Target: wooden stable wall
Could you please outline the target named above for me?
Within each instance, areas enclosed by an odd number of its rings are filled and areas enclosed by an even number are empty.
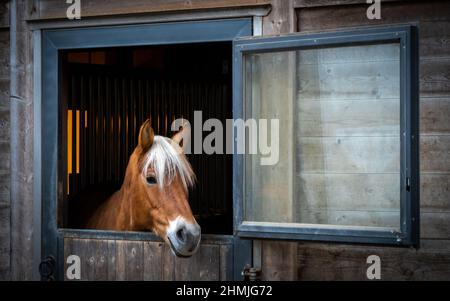
[[[309,32],[342,29],[348,27],[355,27],[386,24],[405,23],[418,25],[420,40],[420,61],[421,151],[420,155],[421,165],[421,246],[420,250],[382,247],[311,243],[290,243],[262,242],[262,261],[264,279],[332,280],[366,280],[366,258],[372,254],[380,256],[382,267],[382,280],[448,280],[450,276],[450,83],[450,14],[450,3],[443,1],[382,1],[382,19],[371,21],[366,18],[367,5],[364,1],[352,0],[320,1],[298,0],[290,2],[292,7],[275,6],[271,14],[264,22],[265,35],[274,31],[289,32],[294,27],[297,32]]]
[[[103,239],[82,239],[67,237],[64,242],[64,258],[72,254],[76,254],[82,258],[81,265],[81,279],[95,281],[99,280],[152,281],[172,280],[181,281],[220,281],[232,279],[231,270],[233,263],[233,250],[232,241],[225,238],[220,240],[212,240],[204,239],[197,253],[192,258],[179,258],[173,255],[168,245],[164,242]],[[64,271],[68,268],[67,262]]]
[[[10,273],[10,182],[10,120],[10,103],[9,99],[10,81],[9,65],[10,45],[9,22],[9,2],[1,2],[0,5],[0,94],[0,280],[4,280],[9,279]]]

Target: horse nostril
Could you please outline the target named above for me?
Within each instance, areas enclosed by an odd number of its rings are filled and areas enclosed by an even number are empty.
[[[180,242],[184,242],[186,238],[186,237],[185,233],[184,228],[180,228],[176,233],[177,238]]]

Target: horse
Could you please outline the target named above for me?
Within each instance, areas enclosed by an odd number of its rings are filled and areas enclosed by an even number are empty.
[[[148,118],[141,126],[138,138],[138,144],[129,159],[123,183],[120,189],[116,192],[103,204],[99,207],[88,221],[87,229],[127,231],[152,231],[165,241],[176,256],[181,257],[188,257],[193,255],[198,248],[201,238],[201,229],[194,217],[188,202],[188,189],[195,184],[195,175],[182,149],[185,126],[171,138],[155,135]]]

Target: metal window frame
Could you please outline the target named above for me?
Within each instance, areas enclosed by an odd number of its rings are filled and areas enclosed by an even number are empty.
[[[36,44],[35,58],[38,63],[35,67],[36,86],[35,119],[35,165],[36,183],[35,206],[36,220],[41,221],[40,225],[36,224],[42,234],[36,240],[36,249],[40,250],[40,259],[52,256],[57,260],[58,265],[55,276],[56,279],[64,280],[63,270],[64,260],[58,256],[64,256],[64,237],[129,239],[134,240],[158,240],[155,234],[106,231],[74,230],[58,228],[57,217],[58,199],[58,186],[61,186],[58,163],[61,158],[59,147],[61,140],[60,133],[61,123],[59,102],[61,92],[59,88],[61,69],[59,51],[67,49],[80,49],[128,46],[159,45],[227,41],[231,42],[239,37],[252,35],[253,18],[249,17],[242,18],[216,19],[133,25],[121,25],[113,26],[41,30],[35,32],[34,40]],[[228,276],[240,280],[241,268],[251,260],[251,242],[243,240],[236,236],[222,236],[225,240],[233,238],[233,274]],[[220,235],[208,235],[204,237],[209,241],[217,239]]]
[[[397,25],[399,26],[378,27],[312,34],[295,34],[272,37],[245,38],[234,40],[234,101],[233,106],[234,118],[245,118],[244,107],[245,103],[243,82],[244,78],[244,55],[254,53],[284,51],[312,48],[373,44],[391,42],[398,42],[400,46],[400,117],[401,143],[400,152],[401,158],[400,175],[401,179],[400,196],[400,233],[386,228],[373,228],[302,224],[293,225],[288,223],[282,226],[244,221],[244,197],[245,159],[244,155],[234,155],[234,205],[235,211],[234,228],[236,235],[245,238],[326,241],[419,247],[420,222],[419,203],[419,112],[418,85],[418,52],[417,31],[415,27],[410,25]]]

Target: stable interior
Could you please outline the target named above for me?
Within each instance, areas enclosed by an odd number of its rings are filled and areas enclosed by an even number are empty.
[[[129,157],[137,144],[140,125],[149,117],[151,121],[156,135],[171,136],[170,125],[175,118],[184,118],[193,123],[194,111],[203,111],[203,119],[216,118],[223,122],[232,117],[232,97],[231,42],[226,42],[188,44],[73,50],[61,52],[61,64],[62,68],[60,110],[60,174],[60,178],[59,227],[82,229],[87,218],[114,192],[120,189]],[[232,155],[187,155],[197,177],[197,184],[189,193],[189,203],[203,233],[212,234],[232,234]],[[203,138],[209,133],[204,131]]]

